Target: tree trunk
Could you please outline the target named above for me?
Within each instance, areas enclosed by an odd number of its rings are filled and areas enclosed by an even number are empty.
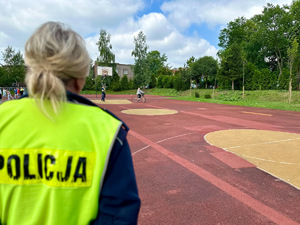
[[[292,91],[292,78],[290,78],[289,85],[289,103],[291,103]]]
[[[283,60],[281,58],[281,53],[279,49],[277,53],[277,50],[275,50],[276,57],[277,59],[278,67],[280,72],[279,73],[278,80],[279,80],[282,74]]]
[[[232,90],[234,90],[234,80],[232,80]]]

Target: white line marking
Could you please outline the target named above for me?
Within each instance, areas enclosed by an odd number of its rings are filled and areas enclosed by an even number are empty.
[[[193,133],[188,133],[175,136],[164,139],[157,142],[155,143],[160,143],[168,140],[180,137],[188,135],[194,134],[197,132],[191,132]],[[148,148],[149,146],[150,148],[149,144],[148,146],[146,146],[140,149],[133,153],[131,154],[134,155],[139,152]]]
[[[286,139],[277,141],[273,141],[258,143],[252,144],[241,146],[236,146],[224,148],[225,149],[231,149],[245,147],[258,145],[267,144],[278,143],[288,141],[300,140],[300,138],[297,138],[293,139]]]
[[[260,158],[255,157],[242,154],[241,155],[241,156],[254,159],[264,161],[275,163],[283,164],[292,165],[300,165],[300,163],[294,163],[284,162],[280,162],[272,160]],[[236,154],[235,152],[234,154]]]

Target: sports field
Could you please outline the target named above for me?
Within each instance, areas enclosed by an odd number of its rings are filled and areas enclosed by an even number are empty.
[[[300,224],[300,113],[296,112],[216,104],[173,100],[157,96],[147,96],[147,102],[132,103],[132,96],[108,96],[105,104],[91,95],[86,96],[101,106],[111,111],[124,121],[131,128],[128,137],[131,148],[142,204],[140,213],[139,224],[144,225],[170,224],[175,225],[190,224],[194,225],[203,224]]]

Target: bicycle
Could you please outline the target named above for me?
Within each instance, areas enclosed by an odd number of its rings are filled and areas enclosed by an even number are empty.
[[[138,102],[140,99],[142,99],[143,103],[147,102],[146,101],[146,97],[145,99],[144,93],[142,93],[141,96],[142,97],[139,99],[137,95],[135,96],[134,101],[134,102]]]

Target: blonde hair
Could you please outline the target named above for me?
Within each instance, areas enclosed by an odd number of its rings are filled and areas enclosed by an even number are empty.
[[[63,24],[58,22],[47,22],[39,27],[27,41],[25,47],[25,63],[28,68],[25,81],[27,85],[29,96],[34,98],[39,107],[47,114],[44,105],[44,99],[50,100],[54,113],[57,114],[63,102],[66,101],[66,91],[64,83],[73,78],[81,79],[86,77],[89,72],[90,58],[85,46],[85,42],[81,36]]]

